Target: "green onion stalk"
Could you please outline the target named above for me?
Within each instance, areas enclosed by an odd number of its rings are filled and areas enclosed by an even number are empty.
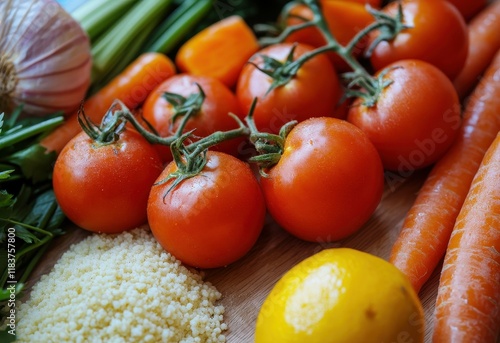
[[[91,41],[91,50],[93,59],[92,74],[91,72],[92,83],[89,93],[91,95],[104,86],[124,69],[143,52],[159,52],[170,55],[177,47],[207,15],[213,6],[213,0],[184,0],[178,6],[174,0],[120,0],[112,1],[88,0],[71,13],[87,33]]]

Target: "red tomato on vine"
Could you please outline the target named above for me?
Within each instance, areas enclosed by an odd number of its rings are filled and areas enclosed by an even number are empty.
[[[386,169],[397,171],[403,174],[431,165],[439,159],[450,146],[456,137],[461,121],[461,109],[459,99],[453,84],[441,71],[431,64],[418,60],[402,60],[388,66],[385,71],[376,75],[386,81],[393,82],[382,90],[373,106],[366,106],[362,98],[356,99],[350,109],[348,115],[347,120],[364,131],[378,150]]]
[[[145,120],[150,123],[160,136],[165,137],[171,136],[179,126],[183,118],[177,117],[180,107],[186,103],[176,106],[168,101],[164,96],[165,92],[182,96],[186,99],[194,97],[200,93],[199,84],[204,94],[204,100],[194,106],[195,111],[185,125],[184,132],[195,130],[194,135],[198,137],[204,137],[216,131],[225,131],[239,127],[234,119],[229,116],[230,112],[241,118],[244,117],[237,99],[229,88],[217,79],[207,76],[198,76],[187,74],[177,74],[168,79],[154,89],[147,98],[143,106],[143,115]],[[212,149],[235,155],[238,155],[238,147],[242,140],[237,139],[224,142],[217,146]],[[160,152],[165,161],[171,161],[171,156],[169,147],[160,146]]]
[[[140,134],[133,130],[125,129],[119,136],[118,141],[108,144],[97,143],[84,132],[77,135],[67,144],[58,156],[53,171],[53,187],[56,198],[62,210],[71,221],[80,227],[93,232],[116,233],[135,228],[147,222],[147,200],[151,187],[163,169],[161,160],[156,150]]]
[[[431,63],[441,70],[452,80],[458,74],[466,62],[468,51],[468,31],[466,23],[459,11],[448,1],[424,0],[404,0],[391,3],[383,8],[383,12],[392,16],[396,16],[398,12],[398,4],[401,3],[403,24],[408,26],[397,34],[395,38],[388,41],[383,41],[376,45],[370,56],[370,60],[375,70],[379,70],[396,61],[404,59],[419,59]],[[382,36],[383,32],[373,31],[369,38],[368,46],[372,45],[375,40]]]
[[[342,93],[341,87],[335,71],[327,57],[323,54],[315,56],[307,61],[296,71],[295,75],[283,74],[283,70],[277,65],[286,61],[293,48],[293,44],[284,43],[268,46],[260,51],[250,59],[250,63],[246,64],[241,73],[237,84],[236,93],[238,99],[244,113],[248,113],[254,99],[259,98],[253,116],[258,129],[261,131],[277,133],[282,125],[292,120],[302,121],[312,117],[333,116]],[[270,89],[275,79],[257,68],[265,69],[273,65],[278,72],[277,77],[291,78],[285,85]],[[298,43],[293,52],[293,60],[311,51],[312,47]],[[279,63],[265,63],[268,58],[273,59]]]
[[[346,237],[358,231],[374,212],[380,201],[383,192],[384,180],[382,164],[376,149],[365,134],[355,126],[341,119],[322,117],[309,119],[297,124],[286,137],[282,155],[277,164],[265,171],[269,175],[260,179],[269,212],[279,225],[293,235],[304,240],[316,242],[335,241]]]
[[[147,206],[148,220],[152,232],[161,245],[183,263],[200,268],[212,268],[225,266],[234,262],[244,256],[254,245],[263,227],[266,209],[263,195],[257,180],[249,166],[244,162],[230,155],[214,151],[208,151],[206,164],[198,175],[186,179],[170,189],[174,180],[163,182],[167,177],[178,170],[176,163],[172,162],[166,167],[151,190]]]

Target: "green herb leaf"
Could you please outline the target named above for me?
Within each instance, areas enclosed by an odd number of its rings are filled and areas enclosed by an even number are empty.
[[[52,174],[53,165],[57,155],[53,152],[47,154],[45,148],[37,144],[36,144],[17,152],[11,155],[10,161],[19,166],[23,174],[26,178],[31,180],[35,183],[50,179]]]
[[[12,205],[13,201],[13,195],[8,193],[6,190],[0,190],[0,207],[7,207]],[[1,215],[1,211],[0,213]]]
[[[52,170],[56,157],[55,153],[47,154],[45,149],[38,144],[39,139],[58,125],[63,122],[63,118],[59,113],[45,118],[35,117],[20,117],[21,107],[18,107],[11,115],[0,114],[0,183],[2,187],[0,191],[0,268],[0,290],[4,289],[9,275],[5,264],[7,260],[6,241],[9,228],[15,228],[16,260],[16,280],[20,283],[25,281],[54,236],[65,233],[60,227],[65,217],[56,201],[51,182]],[[0,323],[5,315],[0,312]]]

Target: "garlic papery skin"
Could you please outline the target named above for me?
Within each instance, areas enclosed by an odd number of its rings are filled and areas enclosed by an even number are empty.
[[[83,100],[90,85],[92,60],[90,41],[87,35],[76,20],[68,13],[54,0],[0,0],[0,112],[9,112],[13,107],[22,104],[25,113],[31,115],[44,115],[58,111],[62,111],[67,114],[75,111]]]

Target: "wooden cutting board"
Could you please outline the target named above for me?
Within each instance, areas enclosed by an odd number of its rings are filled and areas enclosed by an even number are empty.
[[[358,233],[340,242],[328,243],[322,242],[312,243],[301,241],[284,232],[269,216],[264,229],[256,245],[244,258],[225,268],[204,271],[206,280],[214,284],[223,295],[222,302],[226,309],[225,320],[229,328],[226,334],[229,343],[253,343],[253,335],[257,316],[262,303],[273,286],[284,273],[297,263],[323,249],[333,247],[348,247],[362,250],[387,259],[405,216],[426,176],[427,170],[417,172],[404,180],[388,179],[381,203],[371,218]],[[33,273],[27,286],[29,290],[42,274],[48,273],[59,257],[67,250],[70,245],[79,241],[88,235],[86,231],[76,228],[69,228],[67,234],[57,239]],[[420,295],[425,310],[426,322],[426,342],[430,342],[430,336],[432,328],[432,317],[439,275],[436,271],[428,283],[423,288]]]

